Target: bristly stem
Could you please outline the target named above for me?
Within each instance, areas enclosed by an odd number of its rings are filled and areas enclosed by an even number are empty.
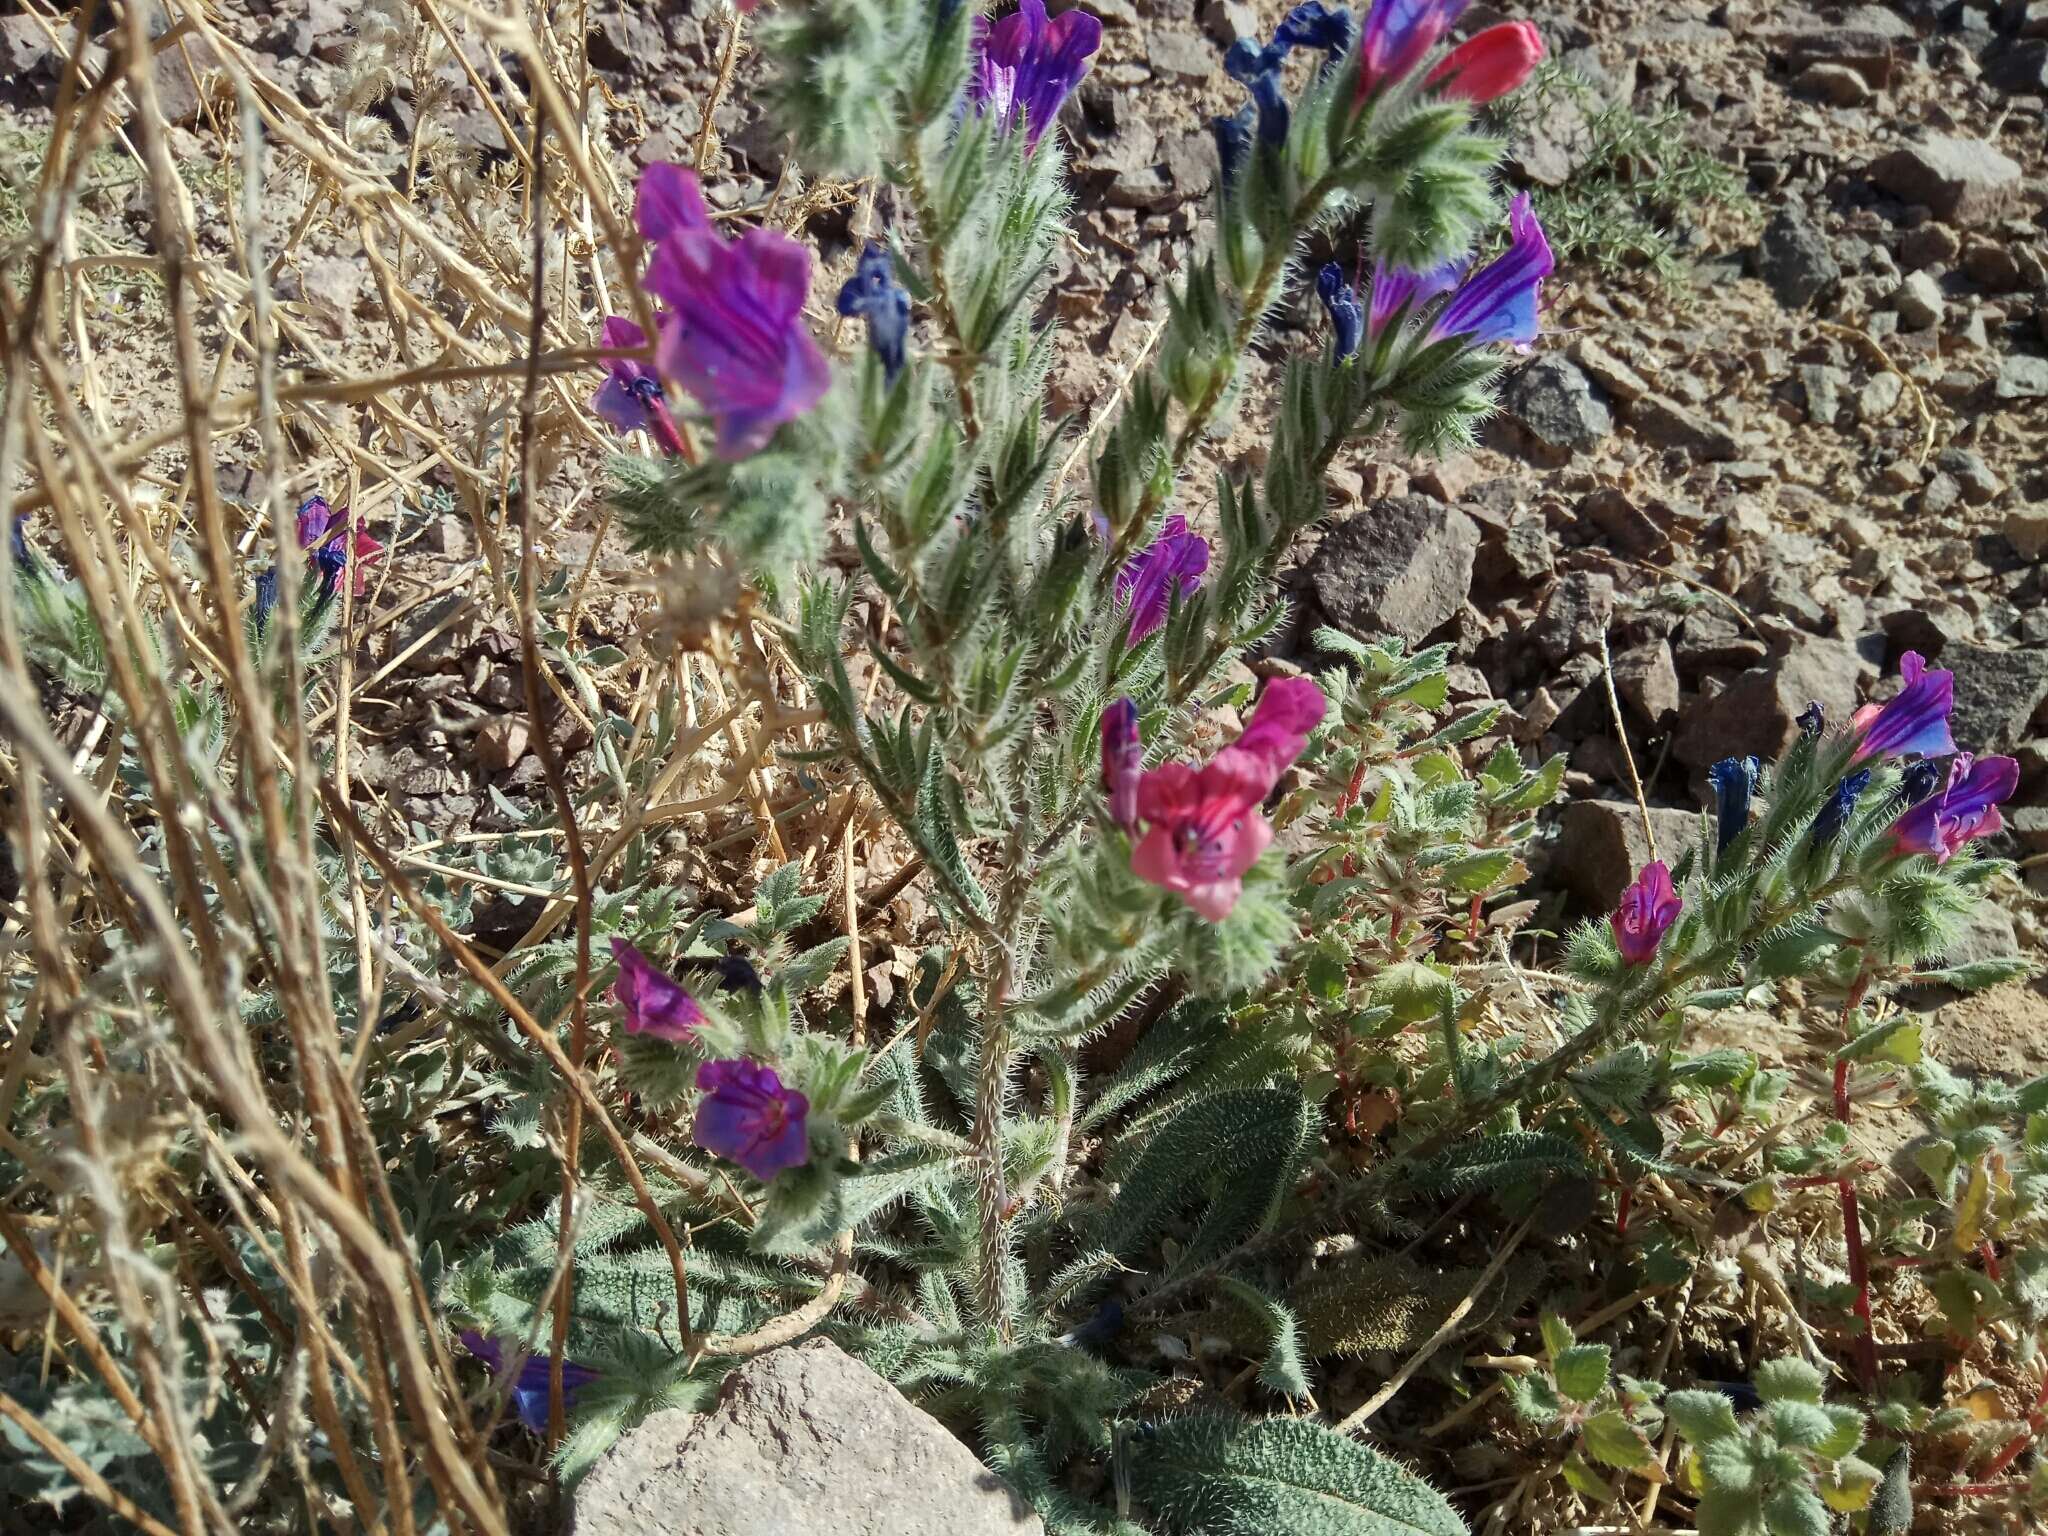
[[[1859,1204],[1853,1173],[1844,1172],[1836,1180],[1844,1225],[1844,1237],[1849,1275],[1857,1290],[1852,1312],[1861,1327],[1856,1340],[1856,1356],[1859,1376],[1865,1393],[1876,1391],[1878,1366],[1870,1298],[1869,1270],[1861,1233]],[[1844,1054],[1835,1061],[1833,1076],[1833,1107],[1835,1119],[1846,1127],[1851,1119],[1850,1059]],[[1840,1017],[1845,1044],[1851,1033],[1851,1021],[1869,986],[1869,972],[1861,970],[1846,999]]]
[[[963,429],[970,445],[982,436],[973,383],[977,358],[967,344],[947,278],[945,246],[938,234],[939,221],[929,188],[919,130],[914,125],[904,136],[907,185],[914,213],[925,238],[936,315],[949,343],[944,361],[954,380],[956,394],[960,404]]]

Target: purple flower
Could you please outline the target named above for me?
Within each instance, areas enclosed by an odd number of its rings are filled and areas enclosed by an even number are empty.
[[[1813,699],[1796,718],[1801,737],[1810,742],[1818,740],[1825,732],[1826,720],[1824,703]]]
[[[265,630],[278,598],[279,586],[279,569],[273,564],[256,577],[253,616],[253,626],[259,635]]]
[[[1138,713],[1131,699],[1119,698],[1104,711],[1101,724],[1101,761],[1102,783],[1112,820],[1127,831],[1134,828],[1137,818],[1137,800],[1143,753],[1138,728]]]
[[[1909,809],[1895,825],[1895,849],[1902,854],[1925,854],[1944,864],[1974,838],[1995,834],[2004,827],[1998,804],[2012,795],[2018,784],[2019,764],[2007,755],[1978,758],[1964,752],[1952,758],[1946,787]]]
[[[642,235],[656,247],[645,277],[646,286],[668,306],[658,322],[656,358],[661,376],[677,383],[703,406],[714,422],[718,456],[736,460],[760,451],[782,424],[810,410],[829,386],[829,365],[801,318],[810,287],[810,254],[802,245],[777,232],[752,227],[731,242],[717,232],[705,207],[694,171],[659,163],[643,172],[634,210]]]
[[[699,1067],[696,1082],[705,1095],[697,1109],[693,1134],[697,1146],[740,1165],[764,1184],[782,1170],[803,1165],[809,1158],[806,1124],[809,1102],[802,1093],[784,1088],[774,1069],[743,1058],[708,1062]]]
[[[835,307],[840,315],[866,318],[870,345],[882,363],[886,381],[893,382],[904,366],[910,310],[909,292],[895,282],[893,260],[884,246],[870,241],[864,249],[853,276],[840,289]]]
[[[655,370],[632,357],[614,356],[607,361],[607,378],[590,399],[592,409],[619,432],[647,431],[668,454],[681,455],[684,450],[680,434],[667,407],[665,394]],[[601,334],[601,346],[608,352],[638,351],[646,346],[646,334],[631,320],[613,315],[605,320]]]
[[[1168,518],[1158,539],[1124,566],[1115,583],[1118,597],[1129,602],[1131,610],[1130,642],[1136,644],[1164,623],[1176,590],[1183,596],[1198,588],[1209,564],[1210,550],[1205,539],[1188,531],[1185,517],[1176,513]]]
[[[316,493],[301,503],[296,516],[296,536],[300,549],[311,550],[322,544],[327,538],[336,519],[327,500]]]
[[[519,1421],[532,1433],[543,1434],[547,1429],[550,1362],[548,1355],[534,1354],[520,1360],[511,1396]],[[504,1376],[507,1366],[505,1347],[499,1341],[472,1329],[458,1335],[467,1352],[481,1361],[495,1378]],[[572,1410],[579,1389],[599,1379],[600,1372],[565,1359],[562,1366],[564,1411]]]
[[[1526,193],[1517,194],[1510,203],[1510,245],[1502,255],[1464,281],[1440,312],[1429,335],[1433,341],[1456,338],[1469,348],[1505,342],[1525,350],[1539,333],[1540,284],[1554,269],[1554,258]]]
[[[1357,98],[1361,102],[1407,77],[1440,42],[1467,7],[1469,0],[1374,0],[1363,25]]]
[[[627,1034],[646,1034],[672,1042],[691,1043],[706,1018],[704,1010],[683,987],[649,961],[635,946],[615,936],[610,943],[620,973],[612,991],[622,1010]]]
[[[1216,116],[1211,119],[1211,130],[1217,146],[1219,183],[1228,183],[1249,155],[1251,143],[1252,109],[1248,106],[1229,116]]]
[[[1715,763],[1708,771],[1708,779],[1716,795],[1717,809],[1717,852],[1724,853],[1747,827],[1751,801],[1760,780],[1763,766],[1760,758],[1753,756],[1739,758],[1725,758]]]
[[[1924,757],[1944,756],[1956,752],[1948,720],[1953,707],[1953,673],[1948,670],[1928,671],[1920,653],[1909,651],[1901,657],[1900,670],[1905,684],[1894,698],[1882,705],[1865,705],[1852,716],[1851,730],[1861,736],[1853,760],[1915,753]]]
[[[1362,338],[1365,320],[1357,293],[1345,280],[1341,265],[1330,261],[1318,271],[1317,294],[1331,322],[1333,333],[1333,357],[1340,362],[1355,354]]]
[[[1672,883],[1667,866],[1660,859],[1645,866],[1634,883],[1624,891],[1617,909],[1609,917],[1617,947],[1625,964],[1643,966],[1653,958],[1663,936],[1680,914],[1683,904]]]
[[[1823,847],[1839,835],[1854,807],[1856,800],[1868,786],[1872,777],[1871,769],[1862,769],[1848,775],[1836,785],[1814,820],[1811,833],[1813,846]]]
[[[316,547],[311,556],[311,562],[319,577],[317,604],[323,606],[331,601],[336,594],[340,578],[348,566],[348,547],[344,542],[332,541]]]
[[[1425,271],[1419,272],[1377,263],[1370,290],[1367,332],[1375,340],[1433,299],[1457,286],[1468,265],[1462,257]]]
[[[1025,122],[1029,147],[1034,149],[1047,128],[1056,120],[1063,102],[1088,71],[1102,38],[1102,24],[1097,17],[1077,7],[1049,20],[1043,0],[1020,0],[1019,10],[994,23],[978,17],[975,24],[977,64],[969,86],[970,99],[985,112],[993,113],[1005,133]]]
[[[1909,807],[1917,805],[1929,798],[1942,783],[1945,775],[1942,765],[1935,760],[1923,759],[1912,764],[1904,771],[1899,788],[1904,804]]]

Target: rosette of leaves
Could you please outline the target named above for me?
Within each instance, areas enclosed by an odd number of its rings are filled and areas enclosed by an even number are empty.
[[[1642,1475],[1652,1481],[1662,1481],[1652,1441],[1664,1418],[1655,1405],[1656,1387],[1612,1371],[1611,1349],[1603,1344],[1578,1342],[1569,1324],[1555,1313],[1544,1313],[1540,1324],[1545,1354],[1537,1370],[1507,1379],[1506,1394],[1517,1415],[1549,1439],[1568,1440],[1561,1471],[1568,1484],[1583,1497],[1604,1503],[1615,1498],[1618,1488],[1599,1468]]]
[[[1687,1446],[1682,1483],[1697,1495],[1695,1520],[1700,1536],[1829,1536],[1833,1513],[1865,1510],[1884,1474],[1857,1452],[1865,1445],[1865,1416],[1854,1408],[1824,1402],[1822,1372],[1801,1359],[1785,1358],[1760,1364],[1751,1383],[1762,1405],[1740,1418],[1730,1397],[1711,1390],[1682,1390],[1668,1393],[1662,1406]]]

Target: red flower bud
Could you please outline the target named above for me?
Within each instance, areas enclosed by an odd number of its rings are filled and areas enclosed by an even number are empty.
[[[1526,21],[1514,21],[1483,30],[1449,53],[1428,75],[1425,83],[1438,87],[1441,97],[1477,103],[1491,102],[1524,84],[1544,57],[1545,47],[1536,26]]]

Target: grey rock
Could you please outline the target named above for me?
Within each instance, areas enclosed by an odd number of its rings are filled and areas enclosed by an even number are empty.
[[[2048,397],[2048,358],[2023,354],[2012,354],[2001,361],[1995,385],[1996,397],[2001,400],[2035,399]]]
[[[2020,190],[2022,167],[1990,143],[1957,135],[1929,134],[1923,141],[1909,144],[1880,158],[1871,166],[1871,179],[1880,187],[1907,202],[1925,205],[1940,219],[1969,223],[1992,219],[2006,210]]]
[[[1616,487],[1601,487],[1589,493],[1578,505],[1579,515],[1599,529],[1621,552],[1639,557],[1661,558],[1669,552],[1671,540],[1665,529],[1627,493]]]
[[[1797,637],[1783,656],[1739,674],[1716,698],[1686,715],[1674,745],[1680,760],[1701,769],[1724,757],[1754,754],[1773,762],[1798,735],[1797,716],[1813,701],[1820,701],[1829,720],[1846,721],[1857,706],[1857,681],[1868,666],[1852,647],[1839,640]]]
[[[1357,635],[1391,632],[1413,641],[1422,638],[1460,613],[1470,588],[1479,537],[1478,527],[1466,514],[1426,496],[1387,497],[1329,529],[1311,557],[1305,575],[1319,606],[1337,626]]]
[[[1963,500],[1974,506],[1984,505],[1996,499],[2004,491],[2004,484],[1978,453],[1965,448],[1951,447],[1940,454],[1936,461],[1939,469],[1952,476],[1960,488]]]
[[[1580,800],[1567,804],[1560,817],[1555,842],[1548,848],[1550,879],[1571,894],[1586,912],[1610,911],[1640,869],[1653,858],[1639,807],[1630,801]],[[1697,812],[1653,806],[1648,810],[1658,856],[1674,865],[1685,850],[1698,841],[1700,822]]]
[[[1583,337],[1573,346],[1571,354],[1589,376],[1615,400],[1625,403],[1632,402],[1650,392],[1650,388],[1635,368],[1590,337]]]
[[[1998,89],[2015,94],[2048,94],[2048,41],[2036,38],[2005,47],[1990,58],[1983,78]]]
[[[1827,613],[1809,592],[1810,573],[1772,560],[1758,569],[1745,580],[1738,594],[1744,606],[1752,613],[1773,614],[1790,620],[1806,631],[1819,631],[1827,626]]]
[[[1685,618],[1674,644],[1674,655],[1683,675],[1693,676],[1708,668],[1730,667],[1744,669],[1763,664],[1769,658],[1766,644],[1740,627],[1724,609],[1714,606],[1696,610]]]
[[[705,1415],[670,1409],[653,1415],[619,1441],[586,1476],[574,1494],[573,1536],[975,1536],[1042,1536],[1043,1524],[968,1448],[907,1402],[890,1384],[826,1340],[762,1354],[739,1368],[725,1382],[717,1408]]]
[[[53,50],[35,17],[23,14],[0,18],[0,73],[11,77],[24,78],[36,73],[50,73],[54,70],[47,67],[53,56]]]
[[[1795,88],[1804,94],[1840,107],[1860,106],[1869,100],[1873,93],[1869,83],[1860,71],[1844,63],[1816,62],[1807,66],[1794,82]]]
[[[1907,274],[1893,294],[1893,307],[1899,314],[1902,326],[1910,330],[1919,330],[1939,325],[1946,314],[1946,303],[1938,282],[1930,272],[1922,270]]]
[[[1546,662],[1555,665],[1575,655],[1594,653],[1612,621],[1616,595],[1615,579],[1606,573],[1573,570],[1565,572],[1552,587],[1540,614],[1525,636],[1526,643]]]
[[[1221,60],[1217,47],[1194,33],[1159,27],[1148,38],[1146,60],[1156,71],[1196,81],[1207,81],[1222,75]]]
[[[1791,309],[1806,307],[1836,287],[1843,275],[1825,236],[1801,205],[1790,203],[1780,208],[1765,227],[1755,251],[1755,271],[1781,305]],[[1860,86],[1862,79],[1851,71],[1841,71]]]
[[[2016,509],[2007,514],[2003,527],[2004,537],[2023,559],[2038,560],[2048,553],[2048,506],[2036,506]]]
[[[2020,945],[2011,916],[1995,902],[1987,899],[1979,902],[1969,915],[1962,930],[1949,944],[1940,958],[1946,966],[1960,966],[1988,960],[2010,959],[2020,952]]]
[[[2048,652],[2040,649],[2001,650],[1955,641],[1942,648],[1940,663],[1954,672],[1954,708],[1950,728],[1958,747],[1964,751],[1993,752],[2008,751],[2031,734],[2028,723],[2048,695]]]
[[[1644,396],[1631,406],[1629,418],[1633,430],[1659,446],[1677,448],[1709,461],[1730,462],[1740,458],[1740,446],[1732,433],[1690,408],[1668,397],[1652,393]]]
[[[1904,383],[1897,374],[1887,371],[1872,375],[1854,398],[1854,410],[1858,421],[1873,424],[1887,419],[1898,404],[1903,394]]]
[[[1843,370],[1824,364],[1802,364],[1797,367],[1796,378],[1804,394],[1806,411],[1809,421],[1816,425],[1833,427],[1840,413],[1842,392],[1847,377]]]
[[[1552,354],[1536,358],[1510,377],[1501,394],[1503,413],[1518,427],[1543,458],[1560,460],[1597,446],[1612,430],[1612,415],[1582,368],[1566,357]]]

